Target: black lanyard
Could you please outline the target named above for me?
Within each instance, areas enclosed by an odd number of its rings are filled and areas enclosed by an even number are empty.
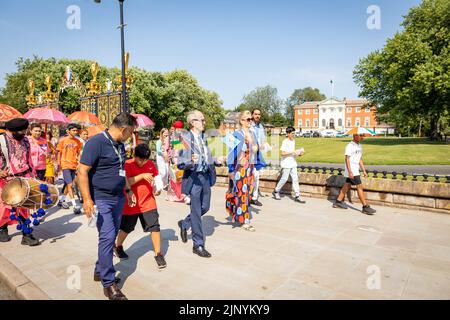
[[[105,131],[103,134],[110,142],[115,152],[119,159],[120,167],[121,171],[123,168],[123,163],[124,163],[120,150],[117,148],[116,147],[113,142],[108,136]]]

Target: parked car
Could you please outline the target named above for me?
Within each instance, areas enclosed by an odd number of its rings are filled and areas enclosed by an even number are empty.
[[[339,132],[336,134],[336,138],[340,138],[347,137],[349,136],[343,132]]]
[[[321,133],[322,137],[330,138],[335,137],[336,137],[337,133],[337,131],[332,129],[326,129],[328,130],[323,130]]]
[[[295,137],[302,137],[303,136],[302,132],[298,131],[295,132]]]
[[[302,137],[307,138],[311,138],[312,137],[312,133],[310,132],[307,132],[303,133]]]
[[[317,137],[321,137],[321,136],[320,132],[316,131],[312,133],[312,137],[316,138]]]

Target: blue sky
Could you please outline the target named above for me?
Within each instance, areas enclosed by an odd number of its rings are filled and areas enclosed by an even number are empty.
[[[374,50],[381,48],[388,37],[392,37],[400,28],[401,19],[411,7],[420,4],[419,0],[194,0],[125,0],[125,21],[127,25],[125,37],[126,50],[130,52],[130,66],[136,66],[153,71],[187,70],[207,89],[218,92],[225,108],[233,108],[241,102],[243,95],[260,86],[271,85],[276,87],[281,98],[286,99],[295,89],[308,86],[317,87],[328,96],[332,95],[329,80],[334,78],[335,86],[334,95],[338,97],[357,98],[359,88],[353,83],[352,72],[359,59]],[[0,0],[0,33],[2,45],[0,53],[0,87],[5,86],[5,74],[15,71],[15,62],[18,57],[31,57],[35,54],[45,58],[79,58],[93,60],[110,67],[120,65],[120,34],[116,28],[119,21],[119,6],[117,0],[103,0],[101,4],[95,4],[93,0],[30,0],[12,1]],[[77,5],[81,11],[81,30],[70,30],[65,26],[69,15],[66,11],[70,5]],[[369,30],[366,25],[369,15],[366,11],[371,4],[381,8],[381,30]]]

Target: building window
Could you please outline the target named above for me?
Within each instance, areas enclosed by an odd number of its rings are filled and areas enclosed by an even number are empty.
[[[306,109],[305,112],[306,115],[309,115],[310,113],[310,109]]]
[[[298,120],[298,127],[301,128],[302,126],[302,120]]]
[[[360,107],[356,107],[356,111],[354,112],[359,113],[361,112],[361,108]]]
[[[360,118],[358,117],[359,118],[355,118],[355,126],[360,126]]]
[[[347,107],[346,111],[347,113],[351,113],[352,112],[352,108],[351,107]]]
[[[312,113],[317,114],[318,114],[318,110],[319,111],[317,108],[313,110],[315,111]]]
[[[318,120],[316,119],[314,119],[314,127],[317,128],[318,126]]]
[[[324,119],[322,119],[322,127],[326,127],[326,120]]]
[[[347,122],[346,126],[349,127],[351,127],[351,120],[349,117],[346,122]]]
[[[342,119],[338,119],[338,127],[342,127]]]
[[[370,111],[370,107],[366,107],[365,110],[366,113],[369,113]]]
[[[370,118],[369,117],[365,117],[365,126],[368,127],[369,127],[370,123]]]
[[[306,120],[306,127],[309,128],[310,126],[310,120]]]
[[[298,110],[298,115],[302,115],[302,110],[300,110],[302,109]]]

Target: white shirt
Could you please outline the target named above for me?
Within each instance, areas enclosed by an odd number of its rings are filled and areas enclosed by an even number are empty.
[[[294,155],[290,155],[288,156],[282,156],[282,159],[280,164],[282,168],[295,168],[297,167],[297,163]],[[293,153],[295,150],[295,140],[291,140],[287,138],[283,140],[280,150],[289,153]]]
[[[353,175],[356,176],[360,175],[359,168],[360,170],[360,168],[359,164],[362,157],[362,146],[359,144],[352,141],[346,146],[345,151],[345,156],[349,156],[350,168],[352,172]],[[349,176],[347,165],[345,165],[345,171],[344,176],[347,177]]]

